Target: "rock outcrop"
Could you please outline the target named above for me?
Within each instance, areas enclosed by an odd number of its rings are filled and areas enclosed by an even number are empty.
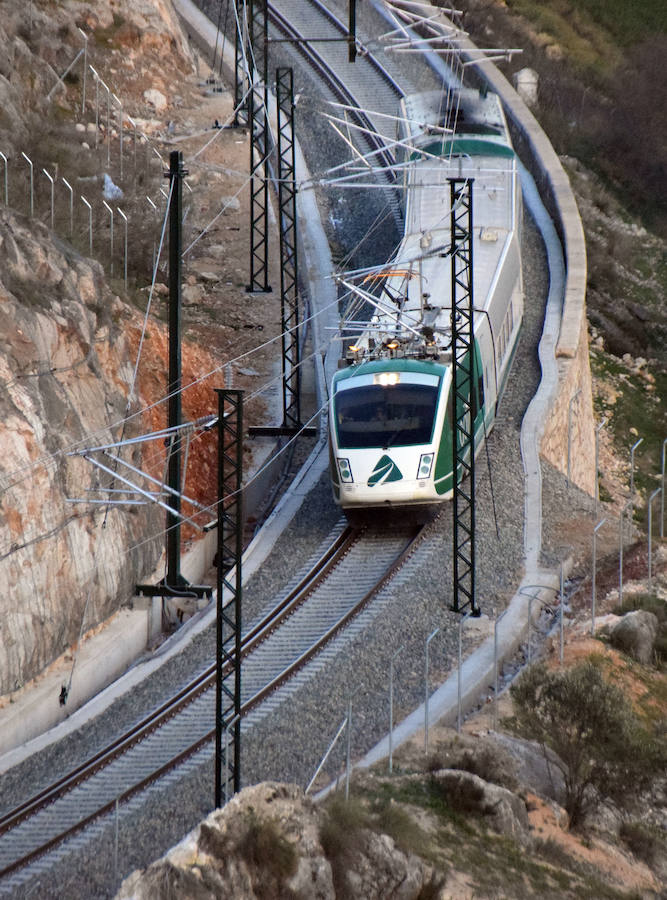
[[[0,573],[1,595],[0,694],[16,688],[77,639],[82,623],[89,627],[109,616],[122,600],[132,596],[135,574],[151,568],[161,548],[140,539],[160,529],[147,512],[125,513],[68,501],[100,495],[86,493],[99,485],[99,473],[82,456],[70,455],[82,441],[106,443],[120,436],[120,426],[112,427],[124,418],[133,371],[134,346],[130,337],[133,314],[106,286],[100,265],[55,242],[44,226],[3,211],[0,215],[0,377],[4,386],[0,398]],[[125,427],[126,437],[141,428],[140,417]]]
[[[655,640],[658,633],[658,619],[653,613],[643,610],[638,610],[627,613],[607,631],[610,644],[645,665],[652,662]]]
[[[116,900],[150,900],[166,896],[196,897],[200,900],[250,900],[262,897],[290,897],[296,900],[333,900],[340,895],[341,879],[345,896],[376,900],[392,897],[398,900],[418,900],[426,886],[433,884],[433,872],[419,857],[400,851],[390,836],[362,829],[353,852],[345,855],[345,868],[335,872],[335,865],[326,855],[321,835],[326,815],[298,786],[265,782],[241,791],[221,810],[215,811],[165,856],[143,871],[136,871],[123,882]]]
[[[150,366],[142,366],[133,396],[129,398],[142,323],[131,303],[133,293],[110,287],[101,264],[83,256],[91,246],[109,270],[109,240],[102,191],[105,164],[111,159],[112,180],[123,185],[125,211],[134,227],[129,239],[136,251],[129,284],[150,281],[150,238],[140,231],[149,179],[149,153],[143,174],[137,165],[137,133],[132,134],[127,112],[150,133],[155,108],[143,99],[144,91],[159,91],[168,107],[181,102],[183,75],[195,72],[192,53],[171,4],[163,0],[67,1],[51,6],[8,0],[0,24],[0,268],[0,583],[0,695],[18,688],[76,641],[80,633],[104,621],[132,596],[136,582],[152,570],[161,551],[164,513],[156,507],[136,506],[130,510],[70,501],[102,497],[90,491],[109,482],[109,476],[72,452],[85,443],[105,443],[164,425],[167,415],[161,405],[120,425],[124,418],[166,394],[165,330],[153,323]],[[124,102],[126,178],[121,180],[118,107],[107,110],[102,83]],[[135,447],[126,458],[161,479],[164,463]],[[196,397],[183,415],[208,413],[213,399]],[[118,234],[115,251],[119,273],[123,265]],[[90,207],[90,243],[87,214],[81,199]],[[215,367],[203,352],[208,371]],[[95,82],[94,71],[106,81]]]
[[[431,777],[442,791],[444,797],[453,808],[482,816],[486,824],[494,831],[512,837],[520,843],[525,843],[528,839],[529,822],[525,803],[515,794],[505,788],[488,782],[473,773],[454,769],[443,769],[431,773]]]

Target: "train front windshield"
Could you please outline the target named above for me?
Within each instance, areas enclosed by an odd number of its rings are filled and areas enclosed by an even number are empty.
[[[414,380],[406,381],[404,376],[396,383],[379,383],[378,375],[350,379],[340,383],[334,398],[334,407],[339,449],[384,448],[431,443],[435,418],[440,378],[431,375],[411,376]]]

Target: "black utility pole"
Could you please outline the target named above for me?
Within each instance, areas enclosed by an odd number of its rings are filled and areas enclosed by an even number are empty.
[[[169,337],[168,374],[168,427],[171,433],[168,443],[167,453],[168,465],[169,508],[166,519],[166,537],[167,571],[165,579],[157,585],[137,585],[137,592],[146,596],[181,597],[212,597],[212,588],[201,585],[192,585],[180,574],[181,479],[181,437],[179,431],[182,421],[181,388],[181,304],[182,266],[182,183],[186,174],[181,151],[171,151],[170,156],[170,171],[164,176],[169,178],[169,306],[168,315]]]
[[[473,402],[473,392],[477,390],[473,377],[474,369],[474,320],[472,236],[473,232],[472,209],[472,179],[450,179],[451,287],[452,389],[454,410],[453,449],[453,556],[454,568],[453,591],[453,611],[464,612],[467,606],[473,615],[481,614],[475,598],[475,455],[474,438],[477,404]]]
[[[218,389],[218,476],[217,585],[216,683],[215,808],[223,806],[223,785],[226,800],[231,786],[234,793],[240,790],[241,729],[241,649],[242,603],[243,500],[242,495],[243,453],[243,391]],[[227,740],[228,732],[233,729],[231,755]]]
[[[170,156],[169,185],[170,206],[169,227],[169,312],[168,317],[169,337],[168,384],[168,427],[176,429],[182,424],[181,383],[181,312],[182,298],[181,294],[182,280],[182,184],[185,173],[181,151],[171,151]],[[176,586],[183,581],[180,571],[181,451],[181,437],[174,431],[168,451],[168,485],[176,493],[171,495],[170,506],[174,512],[167,512],[167,584]]]
[[[350,63],[354,63],[356,59],[356,0],[349,0],[348,23],[348,60]]]

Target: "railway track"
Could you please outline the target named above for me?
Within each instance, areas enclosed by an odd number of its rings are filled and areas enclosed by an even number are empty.
[[[0,819],[0,895],[6,895],[46,866],[45,856],[64,855],[69,846],[90,840],[96,824],[115,808],[134,806],[158,779],[173,778],[202,754],[211,754],[215,719],[215,666],[210,667],[165,703],[99,753]],[[413,526],[388,532],[356,531],[341,527],[322,556],[268,615],[254,625],[243,637],[242,709],[245,722],[260,717],[280,702],[279,689],[325,647],[374,596],[414,545],[418,533]],[[311,44],[295,43],[328,94],[343,104],[373,111],[349,114],[356,123],[379,134],[354,138],[359,144],[377,152],[377,162],[390,166],[394,155],[385,151],[383,138],[391,139],[395,125],[382,116],[373,118],[373,112],[395,114],[401,87],[370,54],[364,54],[355,66],[347,66],[347,43],[330,41],[347,33],[344,25],[318,1],[284,0],[269,6],[272,31],[292,41],[317,35],[327,38],[325,54]],[[391,188],[393,176],[387,173],[386,181],[395,215],[399,202]],[[345,70],[345,80],[337,74]]]
[[[133,803],[161,777],[178,777],[178,768],[190,765],[197,754],[211,754],[215,731],[215,666],[210,667],[169,701],[80,767],[0,819],[0,895],[4,895],[33,874],[25,868],[58,846],[65,853],[64,841],[87,831],[87,839],[93,838],[93,824],[122,804]],[[275,693],[306,666],[373,598],[415,547],[422,528],[415,526],[355,530],[341,524],[332,532],[328,547],[266,616],[257,621],[242,637],[242,716],[265,714],[281,700]]]
[[[91,760],[0,820],[0,896],[12,896],[20,884],[29,892],[40,872],[47,873],[55,859],[64,858],[72,848],[88,846],[116,814],[121,816],[142,806],[153,787],[182,782],[187,774],[212,755],[214,711],[213,667],[179,692],[174,702],[165,704]],[[242,693],[244,729],[269,712],[302,680],[306,662],[319,653],[319,660],[327,655],[325,637],[330,644],[398,566],[419,538],[411,529],[392,536],[393,546],[373,542],[371,533],[353,541],[337,563],[335,549],[316,575],[303,574],[303,593],[310,591],[308,602],[293,606],[283,597],[283,625],[256,623],[256,642],[244,665]],[[354,66],[346,66],[346,92],[361,92],[365,76],[359,60]],[[374,111],[384,111],[377,86],[363,102],[359,93],[353,103],[339,94],[336,99]],[[294,25],[297,18],[297,0],[280,0],[280,12]],[[327,44],[327,65],[335,75],[337,64],[330,52],[338,45]],[[380,556],[386,557],[383,571],[371,576],[370,568]],[[386,119],[371,123],[380,133],[390,136]],[[312,632],[318,632],[322,639],[319,651],[312,642]],[[388,99],[393,90],[390,78],[382,83]],[[303,20],[297,25],[306,35],[306,28],[320,28]],[[296,634],[300,643],[296,651],[289,646]],[[337,48],[346,60],[347,47],[342,42]],[[341,525],[334,538],[346,542]],[[396,195],[387,180],[388,195]],[[330,574],[321,572],[328,565]],[[347,594],[354,587],[354,598]],[[243,639],[250,640],[250,630]]]
[[[358,107],[360,111],[350,114],[352,119],[363,126],[378,133],[378,137],[365,139],[371,148],[378,151],[378,158],[386,165],[393,165],[395,161],[394,153],[385,149],[385,143],[389,143],[396,137],[396,123],[389,117],[397,114],[398,101],[404,94],[402,88],[375,56],[365,53],[355,65],[348,65],[347,27],[318,0],[305,3],[300,0],[280,0],[269,5],[270,22],[286,39],[300,41],[305,37],[313,38],[312,42],[295,44],[301,54],[316,71],[320,79],[332,92],[337,100]],[[326,56],[319,48],[326,46]]]

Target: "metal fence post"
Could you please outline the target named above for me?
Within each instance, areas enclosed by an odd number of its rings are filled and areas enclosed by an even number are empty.
[[[607,418],[604,418],[597,427],[595,433],[595,493],[594,518],[597,522],[598,515],[599,495],[599,438],[601,430],[607,422]]]
[[[563,565],[561,561],[560,568],[560,584],[559,588],[560,606],[559,629],[559,664],[563,666],[564,646],[564,580]]]
[[[4,183],[5,201],[5,205],[8,206],[8,161],[6,155],[0,151],[0,156],[3,160],[4,164]],[[663,472],[664,470],[664,461],[663,463]]]
[[[95,77],[95,84],[96,88],[95,97],[95,150],[97,151],[99,143],[99,93],[100,79],[98,74],[94,67],[90,65],[90,69]]]
[[[567,483],[570,484],[571,480],[571,443],[572,421],[572,408],[575,401],[581,393],[581,389],[577,389],[571,398],[568,405],[568,423],[567,446]]]
[[[32,218],[34,215],[34,202],[33,179],[33,164],[29,157],[22,151],[22,156],[27,162],[30,168],[30,217]]]
[[[345,797],[346,803],[349,799],[350,770],[351,766],[351,739],[352,717],[352,699],[350,698],[348,702],[347,731],[346,762],[345,793]]]
[[[623,606],[623,564],[624,542],[623,526],[625,513],[632,508],[632,500],[628,500],[621,511],[619,519],[619,604],[622,609]]]
[[[119,177],[122,182],[123,176],[123,111],[122,102],[114,92],[113,97],[119,107]]]
[[[595,632],[596,595],[596,564],[597,560],[596,556],[597,552],[597,534],[599,530],[606,522],[606,518],[604,518],[598,522],[593,531],[593,545],[592,576],[592,588],[591,611],[591,635],[594,636]]]
[[[127,291],[128,275],[128,218],[121,209],[117,207],[117,211],[124,221],[124,286]]]
[[[88,64],[87,63],[87,57],[88,37],[80,27],[78,29],[84,40],[84,53],[82,89],[82,101],[81,114],[83,118],[85,113],[86,93],[86,81]]]
[[[667,444],[667,438],[665,438],[662,443],[661,460],[661,502],[660,537],[664,538],[664,520],[665,516],[664,512],[665,506],[665,464],[666,460],[665,455],[665,448]]]
[[[501,620],[507,611],[505,609],[496,619],[494,625],[494,700],[493,723],[493,730],[497,732],[498,714],[499,674],[498,669],[498,627]]]
[[[662,493],[662,488],[658,488],[653,491],[649,498],[648,505],[648,590],[650,594],[652,587],[652,529],[653,525],[652,516],[652,507],[653,501],[657,495]]]
[[[106,208],[110,215],[110,276],[113,277],[114,271],[114,215],[112,209],[107,202],[103,200],[103,206]]]
[[[473,612],[470,610],[459,620],[458,639],[457,672],[457,732],[461,732],[462,716],[462,682],[461,678],[462,672],[462,629],[465,622]]]
[[[93,239],[92,216],[92,209],[91,205],[86,198],[82,195],[80,195],[81,200],[88,209],[89,217],[89,256],[92,256],[93,252]]]
[[[54,179],[47,170],[43,168],[42,170],[44,175],[46,176],[50,183],[50,214],[51,230],[55,229],[54,228]]]
[[[429,729],[428,716],[429,686],[429,646],[431,641],[438,633],[440,629],[436,628],[428,637],[425,644],[425,691],[424,714],[424,727],[425,755],[428,755],[428,727]]]
[[[394,691],[394,661],[404,648],[400,647],[393,655],[390,660],[389,689],[389,773],[392,774],[393,770],[393,713]]]
[[[69,191],[70,201],[69,205],[70,215],[70,239],[73,234],[73,189],[70,183],[63,177],[61,177],[61,180]]]
[[[631,465],[630,488],[630,499],[633,500],[634,498],[634,468],[635,470],[634,461],[635,453],[636,449],[640,446],[644,439],[640,437],[631,448]]]

